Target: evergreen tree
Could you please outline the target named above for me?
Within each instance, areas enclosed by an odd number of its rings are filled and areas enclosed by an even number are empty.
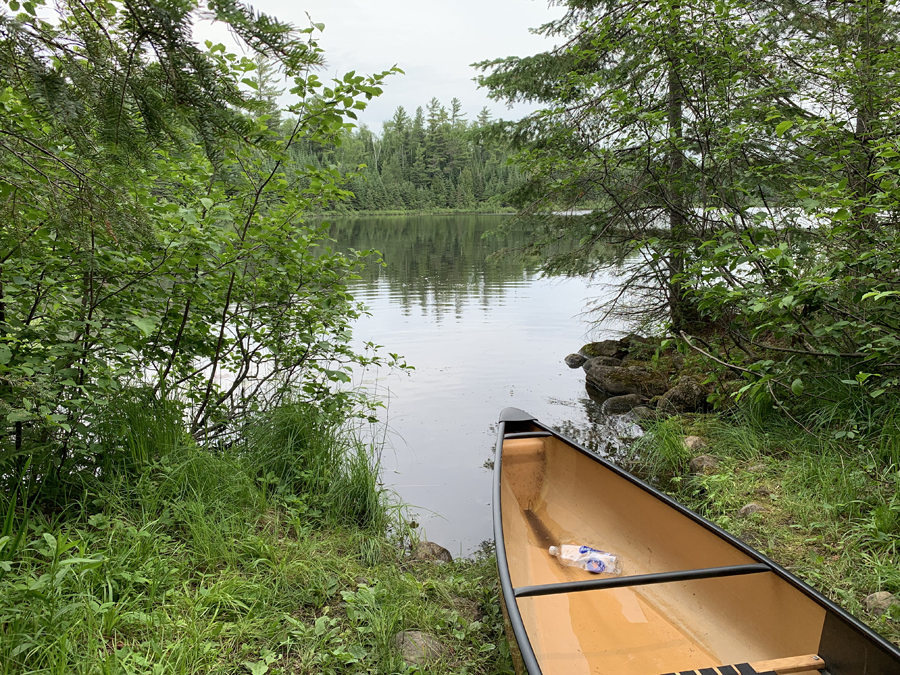
[[[521,150],[519,160],[530,180],[519,193],[519,202],[528,213],[549,213],[590,207],[594,215],[578,219],[547,218],[535,244],[549,252],[547,267],[551,272],[591,273],[607,262],[598,252],[611,234],[630,242],[642,259],[625,281],[641,312],[667,316],[674,326],[684,328],[697,318],[680,279],[707,234],[721,223],[744,219],[765,182],[752,168],[770,161],[774,155],[759,138],[746,138],[747,119],[758,115],[758,107],[777,107],[782,90],[758,48],[759,35],[750,10],[739,0],[701,0],[687,5],[680,0],[659,0],[655,2],[569,1],[565,16],[541,28],[544,34],[564,39],[562,47],[533,57],[500,59],[476,65],[490,73],[479,78],[497,100],[538,102],[547,106],[518,123],[500,127]],[[556,255],[552,249],[562,237],[577,243]]]
[[[496,208],[507,205],[507,196],[520,182],[520,175],[506,165],[508,153],[503,142],[483,136],[481,122],[490,122],[490,113],[484,110],[479,116],[480,122],[470,123],[466,120],[459,99],[453,99],[449,110],[434,97],[426,108],[418,107],[412,120],[403,107],[398,107],[391,119],[385,122],[380,135],[365,127],[347,133],[337,147],[321,147],[315,150],[315,162],[322,167],[335,160],[340,170],[350,171],[365,165],[349,187],[356,197],[338,207],[358,210],[451,208],[455,209]]]

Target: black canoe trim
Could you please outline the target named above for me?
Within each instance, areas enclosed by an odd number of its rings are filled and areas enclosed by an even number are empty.
[[[588,450],[575,441],[539,422],[535,417],[516,408],[506,408],[501,413],[494,467],[493,501],[492,506],[496,553],[502,592],[506,601],[510,620],[528,675],[542,675],[519,612],[509,574],[502,528],[500,497],[501,458],[506,422],[529,423],[536,427],[533,431],[546,431],[626,480],[661,500],[678,512],[724,539],[756,561],[769,566],[770,570],[818,604],[826,609],[826,624],[830,616],[836,618],[858,635],[877,646],[889,660],[900,662],[900,651],[897,647],[820,593],[742,541],[606,459]],[[820,644],[819,654],[824,653]]]
[[[543,675],[529,639],[515,598],[510,576],[505,546],[502,524],[500,480],[504,435],[507,420],[506,415],[510,414],[510,421],[533,421],[532,417],[515,408],[508,408],[502,411],[495,454],[492,508],[495,542],[495,551],[502,594],[507,608],[507,613],[522,660],[528,675]],[[527,419],[517,418],[517,413],[527,417]]]
[[[507,407],[501,411],[499,421],[500,423],[509,422],[537,422],[537,419],[533,415],[514,407]]]
[[[766,564],[750,564],[718,567],[618,577],[518,587],[514,591],[515,598],[531,597],[583,591],[636,586],[724,577],[771,572],[771,567]]]

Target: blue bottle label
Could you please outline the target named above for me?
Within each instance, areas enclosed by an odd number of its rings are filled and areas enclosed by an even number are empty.
[[[606,565],[603,561],[599,560],[590,560],[586,562],[586,567],[587,571],[595,573],[603,573],[606,569]]]

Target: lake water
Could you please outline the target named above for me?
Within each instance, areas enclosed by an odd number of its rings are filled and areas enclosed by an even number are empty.
[[[598,452],[617,448],[622,422],[600,414],[600,400],[592,399],[585,387],[583,370],[570,370],[562,360],[587,341],[622,336],[618,326],[592,327],[582,312],[604,292],[602,278],[589,285],[583,280],[542,278],[535,265],[509,258],[491,259],[489,254],[526,243],[524,231],[485,239],[482,234],[499,226],[504,216],[460,215],[353,219],[333,222],[332,235],[341,248],[378,249],[383,253],[386,267],[371,266],[350,290],[369,307],[372,315],[358,320],[353,333],[358,346],[369,340],[403,356],[415,370],[410,373],[372,371],[359,375],[358,379],[386,403],[384,435],[386,443],[382,456],[383,480],[415,514],[423,537],[447,547],[454,556],[471,554],[483,540],[492,539],[490,471],[500,410],[508,406],[518,407]]]

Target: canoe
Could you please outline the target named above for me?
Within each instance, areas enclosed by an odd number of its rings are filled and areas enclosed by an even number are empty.
[[[900,650],[806,584],[752,548],[615,465],[549,429],[521,410],[509,407],[501,413],[494,468],[493,510],[496,551],[507,632],[517,671],[520,675],[739,675],[801,673],[809,675],[900,675]],[[548,548],[563,543],[583,544],[619,555],[623,570],[621,575],[597,574],[560,564]]]

